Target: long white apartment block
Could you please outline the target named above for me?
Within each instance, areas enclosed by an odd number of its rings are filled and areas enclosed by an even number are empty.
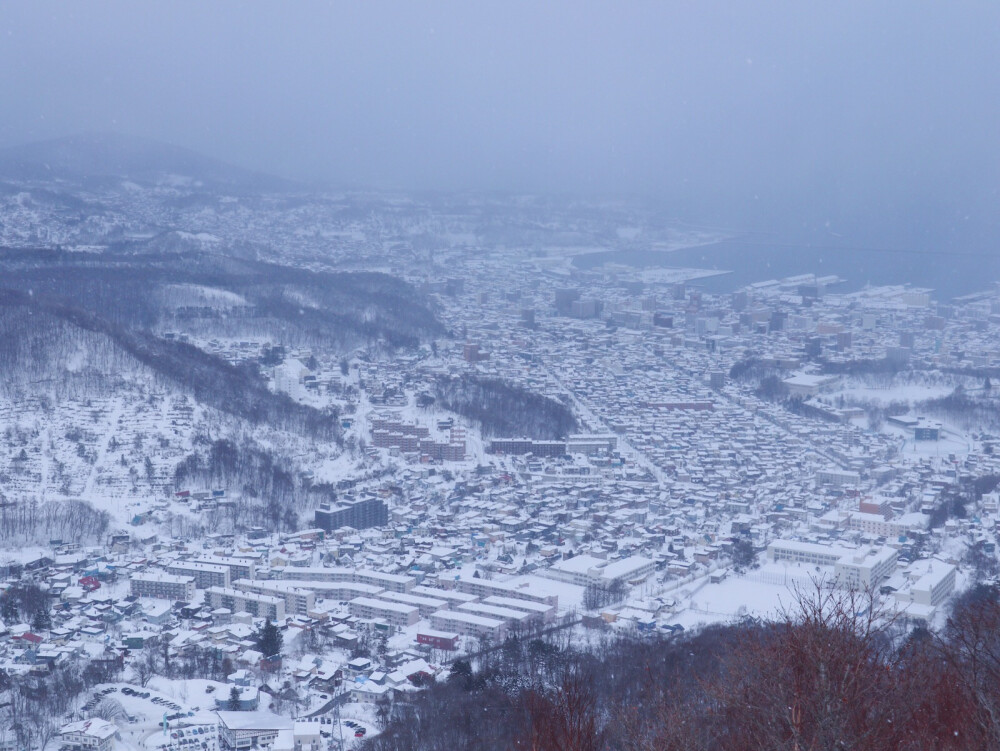
[[[522,611],[539,617],[546,622],[551,622],[555,619],[557,612],[555,606],[532,601],[498,596],[493,595],[483,599],[482,603],[487,605],[503,607],[509,609]]]
[[[418,608],[422,618],[429,618],[433,613],[443,609],[448,609],[449,605],[446,601],[440,599],[409,593],[402,593],[385,591],[378,595],[378,599]]]
[[[482,602],[470,603],[459,606],[459,611],[496,619],[504,622],[509,625],[514,624],[522,625],[527,623],[533,619],[540,620],[539,616],[520,610],[516,610],[493,605],[489,605]]]
[[[485,637],[495,642],[503,639],[506,633],[506,625],[504,621],[497,619],[461,611],[446,610],[433,614],[430,619],[432,628],[436,630],[474,637]]]
[[[304,581],[343,582],[357,583],[380,587],[386,590],[398,592],[410,592],[417,582],[412,576],[385,573],[366,569],[354,569],[342,567],[286,567],[281,576],[285,579],[296,579]]]
[[[194,596],[196,587],[194,578],[187,576],[180,576],[162,572],[144,572],[135,574],[130,579],[130,591],[133,596],[173,600],[189,602]]]
[[[233,582],[233,588],[240,590],[284,599],[286,613],[304,616],[314,609],[315,599],[315,593],[311,590],[298,587],[292,582],[277,580],[259,580],[241,579]]]
[[[234,613],[246,612],[258,617],[264,617],[276,621],[285,619],[285,599],[231,588],[211,587],[206,590],[206,598],[213,609],[225,608]]]
[[[197,561],[177,561],[166,566],[165,570],[172,575],[187,576],[194,578],[197,588],[203,589],[213,586],[219,586],[226,587],[230,586],[230,569],[225,566]]]
[[[480,598],[476,595],[452,589],[446,589],[421,585],[417,585],[411,591],[412,594],[429,597],[447,602],[453,608],[458,606],[467,602],[475,602]]]
[[[239,579],[254,579],[256,576],[256,566],[259,560],[254,557],[250,556],[204,556],[197,559],[195,562],[213,565],[224,566],[230,570],[230,581],[235,581]]]
[[[487,597],[492,595],[509,597],[547,603],[558,607],[558,596],[543,594],[531,591],[527,588],[506,583],[472,577],[463,576],[453,582],[454,587],[457,591],[473,595],[479,598]]]
[[[417,607],[365,597],[353,599],[349,604],[351,615],[370,620],[382,620],[397,628],[401,628],[414,625],[420,620],[420,613]]]
[[[270,580],[271,583],[280,582],[285,585],[313,592],[317,599],[331,600],[337,602],[346,603],[358,597],[376,597],[386,590],[382,587],[351,582],[337,582],[315,581],[296,579],[283,579],[279,580]]]

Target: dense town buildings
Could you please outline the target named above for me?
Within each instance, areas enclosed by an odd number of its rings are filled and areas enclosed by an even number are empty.
[[[156,492],[132,495],[119,447],[111,463],[94,456],[93,497],[106,500],[111,520],[106,535],[80,543],[47,539],[1,563],[7,584],[43,583],[53,605],[51,629],[5,620],[0,656],[14,673],[83,660],[122,668],[127,681],[148,650],[179,664],[226,664],[231,673],[213,679],[213,697],[186,700],[226,748],[285,742],[297,732],[287,717],[253,723],[225,709],[207,719],[204,707],[223,707],[242,670],[272,687],[292,686],[299,705],[277,703],[283,713],[327,710],[334,696],[373,704],[404,699],[429,676],[447,674],[449,661],[524,634],[580,634],[585,625],[666,634],[750,615],[765,617],[796,589],[819,584],[847,591],[876,590],[887,608],[909,624],[941,624],[953,595],[992,576],[973,553],[996,558],[1000,499],[985,480],[1000,474],[1000,425],[992,422],[996,401],[986,375],[1000,365],[1000,294],[993,290],[948,304],[910,286],[850,288],[831,276],[776,279],[721,292],[691,270],[577,266],[555,248],[540,253],[455,246],[433,263],[393,260],[394,271],[430,294],[446,334],[407,350],[360,349],[338,357],[287,344],[285,366],[259,367],[266,386],[338,417],[344,446],[320,449],[262,432],[255,438],[288,461],[294,504],[265,484],[259,496],[219,480],[176,484],[171,464]],[[464,380],[506,385],[568,409],[577,423],[560,433],[511,413],[496,416],[505,429],[485,429],[480,418],[442,406],[441,383]],[[274,342],[188,338],[235,364],[273,359]],[[43,473],[35,452],[13,447],[6,496],[30,491]],[[173,431],[198,423],[198,410],[178,399],[162,398],[154,414]],[[106,441],[154,430],[131,413],[150,408],[148,398],[116,418]],[[260,653],[255,638],[269,618],[284,635],[280,656]],[[85,427],[110,403],[93,400],[74,417]],[[19,441],[20,413],[0,402],[0,417]],[[303,748],[315,742],[316,726],[301,729]],[[161,706],[148,703],[145,721],[159,721]],[[950,513],[956,497],[965,498],[964,515]],[[294,233],[287,252],[302,250]]]

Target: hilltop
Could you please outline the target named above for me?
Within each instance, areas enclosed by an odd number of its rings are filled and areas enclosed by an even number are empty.
[[[116,133],[84,133],[0,149],[0,179],[11,181],[63,181],[90,183],[124,179],[146,185],[169,185],[248,192],[296,190],[303,187],[292,181],[242,168],[179,146],[154,140]]]

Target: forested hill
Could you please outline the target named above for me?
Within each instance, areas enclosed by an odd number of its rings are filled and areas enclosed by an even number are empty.
[[[177,386],[202,403],[256,424],[265,424],[319,438],[339,439],[340,429],[335,416],[297,403],[284,394],[272,393],[252,367],[238,367],[188,344],[160,338],[146,331],[126,328],[90,312],[9,289],[0,289],[0,364],[8,384],[44,384],[44,389],[58,392],[63,383],[76,377],[76,373],[66,367],[66,354],[87,346],[90,366],[110,377],[128,369],[128,358]],[[104,384],[94,383],[97,390],[104,389]]]
[[[572,631],[556,631],[545,635],[519,634],[481,654],[477,670],[466,660],[455,660],[448,678],[416,696],[412,703],[394,706],[386,731],[363,744],[366,751],[437,751],[445,749],[564,751],[784,751],[804,749],[872,751],[969,751],[1000,748],[1000,591],[992,585],[973,590],[957,600],[946,626],[939,634],[903,626],[867,596],[822,588],[802,596],[793,611],[773,622],[752,621],[711,626],[691,636],[612,637],[593,631],[590,646],[567,636]]]
[[[268,336],[289,346],[319,346],[342,350],[375,343],[394,348],[408,348],[445,331],[422,297],[408,283],[386,274],[318,272],[208,252],[80,254],[56,250],[0,251],[0,286],[87,310],[121,326],[213,336],[221,334],[237,337]]]
[[[436,396],[444,407],[479,423],[485,435],[545,439],[563,438],[577,429],[577,422],[571,409],[563,403],[499,379],[468,375],[461,377],[441,376],[436,383]]]

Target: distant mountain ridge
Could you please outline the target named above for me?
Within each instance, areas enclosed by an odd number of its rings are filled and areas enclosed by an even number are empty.
[[[126,179],[145,184],[175,184],[209,188],[257,192],[302,190],[304,186],[289,180],[235,166],[183,147],[144,138],[113,133],[85,133],[0,149],[0,180],[22,181],[64,179],[79,182],[113,179]]]

